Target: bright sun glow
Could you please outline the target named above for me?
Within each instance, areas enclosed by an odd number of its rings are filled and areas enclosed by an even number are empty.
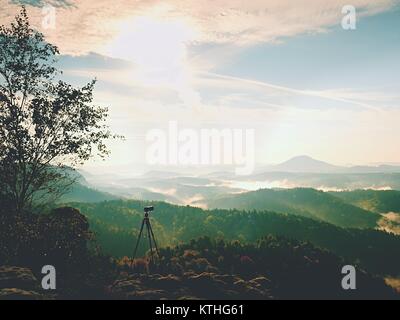
[[[122,23],[120,29],[121,31],[109,45],[107,49],[109,55],[130,61],[134,64],[134,78],[138,80],[142,85],[165,86],[178,88],[184,86],[187,79],[188,68],[187,57],[187,42],[191,40],[193,36],[193,31],[184,21],[174,20],[163,20],[155,17],[147,16],[142,16]]]

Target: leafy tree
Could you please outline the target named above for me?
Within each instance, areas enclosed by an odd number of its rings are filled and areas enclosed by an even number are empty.
[[[109,154],[104,141],[117,137],[111,133],[105,123],[108,115],[108,109],[92,105],[95,80],[78,89],[58,78],[61,73],[55,66],[59,52],[57,47],[45,41],[43,34],[31,28],[24,6],[9,27],[0,26],[0,199],[8,199],[13,205],[15,211],[20,213],[29,210],[36,204],[45,202],[61,194],[72,182],[74,176],[71,168],[86,161],[94,154],[103,157]]]

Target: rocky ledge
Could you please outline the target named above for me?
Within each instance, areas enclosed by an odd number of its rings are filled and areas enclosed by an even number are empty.
[[[248,281],[232,275],[223,275],[214,273],[206,272],[198,274],[191,272],[181,275],[183,276],[154,274],[150,275],[142,274],[122,276],[119,280],[115,281],[108,289],[111,296],[116,299],[145,299],[149,300],[158,299],[237,299],[272,299],[271,290],[271,281],[265,277],[258,277]]]
[[[38,300],[45,299],[45,296],[40,293],[40,287],[38,281],[30,269],[26,268],[11,266],[0,266],[0,300]]]

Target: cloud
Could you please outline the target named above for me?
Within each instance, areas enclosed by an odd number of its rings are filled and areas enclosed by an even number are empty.
[[[83,54],[91,51],[103,53],[105,44],[110,42],[120,31],[121,21],[128,21],[133,18],[143,16],[153,16],[159,19],[182,21],[195,31],[190,41],[195,44],[202,43],[235,44],[239,46],[254,45],[260,43],[279,41],[285,37],[290,37],[305,33],[315,33],[324,32],[332,26],[340,24],[342,17],[341,9],[349,1],[341,0],[254,0],[250,1],[234,0],[217,0],[213,1],[183,0],[114,0],[111,6],[109,0],[83,0],[41,1],[37,0],[21,1],[14,1],[0,0],[1,9],[0,16],[0,21],[6,23],[11,20],[18,10],[18,3],[28,4],[28,10],[33,24],[40,29],[43,16],[42,6],[45,3],[57,6],[56,30],[41,30],[47,35],[49,40],[59,46],[62,52],[66,54]],[[373,15],[391,8],[396,4],[396,0],[352,0],[352,4],[357,8],[360,16]]]
[[[142,81],[133,64],[118,60],[92,54],[87,56],[73,57],[66,56],[62,58],[61,65],[65,75],[86,81],[95,78],[99,80],[99,90],[105,90],[109,93],[122,94],[129,98],[133,97],[156,101],[163,104],[177,104],[182,103],[190,108],[225,107],[248,109],[288,110],[293,108],[322,109],[327,110],[330,106],[334,109],[341,107],[352,107],[361,110],[377,111],[388,108],[397,108],[400,95],[395,91],[378,91],[383,88],[371,89],[356,89],[304,90],[245,78],[229,76],[208,72],[195,72],[188,85],[178,90],[174,87],[154,84],[149,85]]]
[[[0,21],[7,24],[18,11],[18,3],[27,5],[32,24],[46,35],[48,40],[58,46],[63,54],[76,55],[92,54],[85,61],[84,70],[77,70],[81,74],[89,71],[87,65],[92,65],[103,58],[92,53],[124,59],[130,56],[146,61],[145,68],[126,68],[117,72],[113,68],[107,67],[108,71],[100,70],[109,81],[137,86],[149,82],[152,87],[157,86],[156,79],[163,84],[174,85],[178,96],[188,106],[199,108],[204,104],[198,83],[216,84],[215,78],[220,79],[222,91],[228,85],[244,86],[251,91],[263,89],[258,103],[252,103],[257,107],[277,108],[290,105],[295,97],[307,97],[315,100],[315,106],[320,102],[329,101],[371,109],[382,100],[369,102],[366,94],[348,91],[323,91],[301,90],[257,81],[214,74],[200,75],[197,70],[211,70],[216,59],[225,61],[230,59],[229,55],[240,52],[241,48],[261,43],[280,41],[284,38],[306,33],[315,33],[324,32],[334,25],[339,25],[342,17],[341,9],[347,2],[343,0],[305,0],[254,0],[247,2],[240,0],[221,0],[202,2],[195,0],[180,1],[176,0],[161,1],[157,0],[114,0],[112,7],[108,0],[54,0],[48,1],[36,0],[12,1],[0,0],[3,9],[0,13]],[[372,15],[389,9],[395,4],[395,0],[353,0],[352,4],[357,7],[360,16]],[[55,29],[42,29],[43,16],[48,13],[42,7],[49,4],[56,7],[56,20]],[[187,48],[191,44],[213,45],[214,49],[202,51],[200,57],[189,53]],[[164,52],[166,58],[160,62],[168,67],[153,70],[149,65],[160,60],[159,52]],[[181,37],[175,37],[171,32],[184,30],[187,26],[193,31]],[[240,97],[228,95],[226,100],[241,106]],[[135,34],[137,27],[153,29],[143,34]],[[133,23],[134,19],[142,19],[146,24]],[[175,44],[170,44],[170,40],[177,40]],[[204,56],[205,51],[209,53],[210,57]],[[79,66],[75,66],[75,75],[79,75],[76,70]],[[159,37],[160,29],[165,31]],[[134,79],[133,72],[140,79]],[[72,65],[77,61],[69,60]],[[134,40],[130,43],[130,34]],[[168,31],[169,22],[172,30]]]
[[[397,103],[398,96],[389,97],[381,92],[372,92],[358,91],[349,89],[345,90],[302,90],[284,86],[272,84],[267,82],[260,81],[237,77],[229,76],[209,72],[203,74],[204,77],[223,80],[224,84],[220,86],[225,88],[229,86],[229,84],[233,86],[238,85],[242,87],[247,86],[262,88],[266,90],[265,95],[268,99],[269,105],[271,107],[272,98],[280,98],[280,102],[287,101],[287,97],[293,97],[304,96],[310,98],[316,98],[319,100],[327,100],[344,104],[352,105],[367,109],[374,111],[381,109],[372,103],[379,103],[391,101],[393,103]],[[275,107],[280,105],[279,102],[276,104],[272,104]],[[282,107],[285,104],[281,104]]]
[[[51,5],[55,7],[63,7],[72,6],[72,1],[66,0],[11,0],[10,2],[17,5],[22,5],[38,7],[43,7],[47,5]]]

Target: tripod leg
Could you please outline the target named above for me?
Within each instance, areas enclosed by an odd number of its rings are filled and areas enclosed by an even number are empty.
[[[149,222],[149,226],[150,230],[153,240],[157,254],[160,259],[160,256],[157,244],[155,238],[150,221]]]
[[[132,262],[133,264],[133,261],[136,257],[137,250],[139,245],[142,234],[145,221],[144,219],[143,219],[140,231],[138,237],[135,248],[133,257]]]
[[[150,233],[151,228],[149,220],[147,220],[146,223],[147,230],[149,243],[150,249],[151,258],[150,258],[152,263],[154,263],[153,250],[151,235],[151,231]]]

